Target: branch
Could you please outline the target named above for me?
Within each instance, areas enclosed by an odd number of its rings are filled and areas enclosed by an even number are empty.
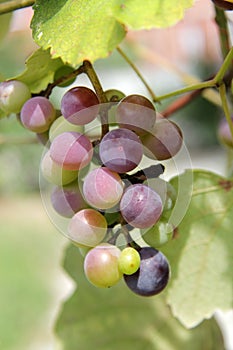
[[[8,13],[16,10],[19,9],[32,6],[35,2],[36,1],[30,0],[12,0],[0,4],[0,15]]]
[[[216,6],[215,7],[215,13],[216,11],[215,21],[217,24],[219,32],[219,36],[220,40],[222,54],[223,58],[225,58],[230,50],[230,45],[229,34],[227,24],[227,20],[225,15],[225,11]]]

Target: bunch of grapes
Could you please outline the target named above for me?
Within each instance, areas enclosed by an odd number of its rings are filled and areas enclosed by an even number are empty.
[[[172,158],[177,154],[182,145],[182,133],[177,125],[157,115],[154,106],[146,97],[136,94],[125,97],[120,91],[110,90],[105,92],[108,103],[101,104],[95,92],[83,85],[68,90],[61,99],[61,112],[59,116],[49,99],[42,96],[29,97],[25,93],[20,104],[20,120],[24,127],[36,133],[40,141],[46,145],[40,168],[42,177],[53,186],[50,195],[52,209],[59,217],[63,217],[66,223],[65,234],[80,250],[84,257],[84,271],[87,278],[94,285],[100,287],[111,287],[123,278],[127,286],[135,293],[144,296],[154,295],[162,291],[168,283],[170,272],[169,264],[165,256],[157,248],[166,243],[172,236],[173,227],[167,222],[166,215],[175,203],[176,195],[174,188],[167,182],[159,178],[165,168],[158,162]],[[156,164],[142,170],[143,158],[152,159]]]

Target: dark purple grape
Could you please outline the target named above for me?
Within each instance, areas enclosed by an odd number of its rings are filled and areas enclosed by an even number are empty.
[[[105,135],[100,143],[99,147],[99,151],[100,157],[104,165],[113,171],[120,173],[124,173],[134,169],[140,162],[143,154],[143,148],[141,142],[139,138],[133,131],[123,128],[119,128],[110,131]]]
[[[139,250],[140,258],[141,258],[140,267],[134,274],[130,275],[124,275],[124,279],[128,287],[135,293],[142,296],[152,296],[157,294],[161,292],[166,286],[168,282],[169,278],[169,270],[170,272],[169,264],[166,257],[159,251],[153,248],[149,247],[144,247]]]
[[[67,91],[62,98],[61,103],[61,111],[63,116],[71,123],[77,125],[84,125],[89,123],[94,120],[97,115],[99,111],[99,100],[96,94],[90,89],[86,87],[75,87]]]

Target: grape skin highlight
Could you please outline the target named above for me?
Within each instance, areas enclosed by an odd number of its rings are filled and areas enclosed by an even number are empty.
[[[105,135],[100,143],[99,147],[99,151],[100,157],[104,165],[109,168],[109,169],[119,173],[124,173],[134,169],[140,162],[142,158],[143,152],[143,148],[139,138],[133,131],[122,128],[118,128],[110,131]]]
[[[139,228],[143,228],[150,227],[156,223],[159,219],[161,215],[162,211],[162,201],[160,197],[154,190],[147,186],[142,184],[136,184],[128,187],[124,193],[121,200],[120,205],[120,210],[123,217],[127,223],[134,227]]]
[[[89,173],[84,180],[83,189],[83,193],[86,200],[90,205],[95,207],[99,209],[107,209],[112,207],[119,202],[123,192],[123,183],[120,177],[117,173],[112,171],[105,167],[101,167],[93,170]]]
[[[141,258],[140,267],[134,274],[130,275],[124,275],[124,279],[128,287],[135,293],[142,296],[152,296],[157,294],[161,292],[166,286],[168,282],[169,278],[169,272],[170,270],[168,262],[165,256],[159,251],[153,248],[149,247],[144,247],[139,250],[140,258]]]

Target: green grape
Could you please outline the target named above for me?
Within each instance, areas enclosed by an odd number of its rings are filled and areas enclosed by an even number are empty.
[[[1,83],[0,84],[0,108],[3,112],[7,114],[14,113],[18,113],[20,112],[22,107],[27,100],[31,98],[31,93],[27,85],[20,81],[15,80],[11,80],[9,81],[5,81]]]
[[[153,226],[147,230],[141,230],[141,234],[144,241],[150,246],[154,248],[157,248],[165,244],[170,240],[172,239],[173,233],[173,227],[171,224],[164,220],[160,219],[160,221],[158,222]]]
[[[47,151],[44,155],[43,157],[40,165],[41,173],[46,180],[51,183],[58,185],[66,185],[74,181],[78,176],[78,172],[76,171],[72,171],[64,169],[56,163],[54,162],[50,156],[50,151]]]
[[[118,90],[114,89],[108,89],[110,90],[106,90],[104,93],[109,103],[110,102],[118,102],[125,97],[125,94],[122,92]]]
[[[119,268],[122,273],[128,275],[130,275],[136,272],[138,269],[140,265],[140,255],[137,250],[131,247],[126,247],[128,248],[123,249],[119,257],[118,262]]]
[[[64,76],[71,74],[74,70],[71,66],[67,65],[62,65],[64,66],[59,67],[56,71],[54,75],[54,81],[55,81]],[[76,78],[72,78],[62,83],[58,84],[59,87],[65,87],[70,85],[74,82]]]

